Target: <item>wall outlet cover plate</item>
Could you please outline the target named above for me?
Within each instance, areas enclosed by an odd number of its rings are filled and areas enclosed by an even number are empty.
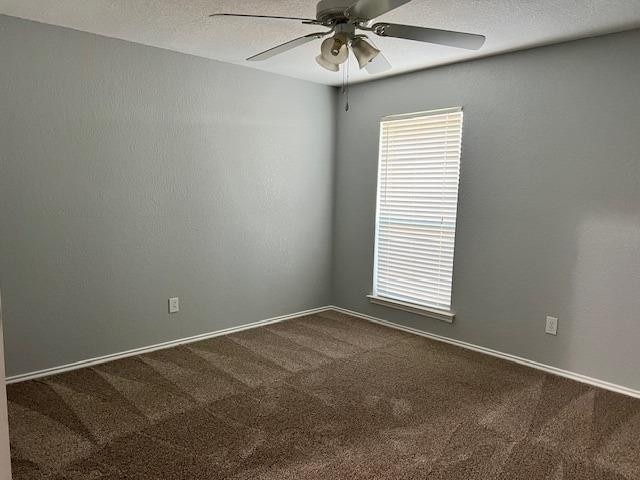
[[[177,297],[171,297],[173,298],[169,298],[169,313],[175,313],[179,312],[179,298]]]
[[[546,316],[546,322],[545,333],[553,335],[557,335],[558,319],[557,317]]]

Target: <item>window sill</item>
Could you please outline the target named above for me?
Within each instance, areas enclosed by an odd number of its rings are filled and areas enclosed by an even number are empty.
[[[427,317],[443,321],[452,324],[455,317],[455,313],[447,311],[434,309],[397,300],[380,297],[372,295],[367,295],[367,297],[371,303],[401,310]]]

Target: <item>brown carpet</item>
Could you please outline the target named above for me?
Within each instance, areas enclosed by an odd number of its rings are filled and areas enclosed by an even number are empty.
[[[489,357],[332,312],[328,312],[36,380],[8,386],[14,479],[42,480],[114,479],[208,479],[310,480],[327,479],[529,479],[640,479],[640,401]]]

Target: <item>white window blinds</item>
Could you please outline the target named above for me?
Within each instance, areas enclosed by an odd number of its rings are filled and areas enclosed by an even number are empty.
[[[373,296],[444,311],[451,311],[451,294],[463,118],[462,109],[456,108],[416,114],[389,117],[381,121]]]

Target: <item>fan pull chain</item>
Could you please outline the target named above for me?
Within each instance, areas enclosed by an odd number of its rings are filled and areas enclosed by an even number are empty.
[[[341,91],[344,96],[345,94],[345,112],[349,112],[349,60],[347,60],[344,65],[345,65],[342,71],[343,76],[342,83],[342,87]]]

